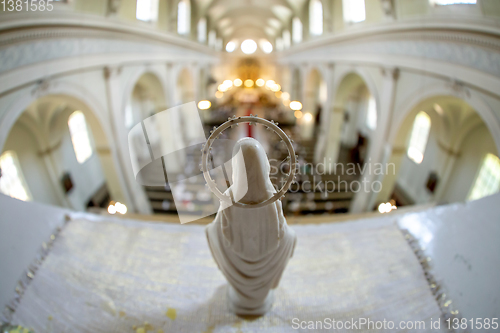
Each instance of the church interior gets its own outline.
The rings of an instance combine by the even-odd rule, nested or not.
[[[0,2],[0,326],[3,332],[230,332],[357,331],[458,332],[497,331],[500,312],[500,12],[499,0],[8,0]],[[221,196],[235,188],[237,173],[231,153],[239,140],[249,137],[258,141],[267,156],[273,203],[296,237],[292,254],[273,292],[272,306],[259,317],[232,313],[227,298],[232,289],[208,239],[208,227],[224,211]],[[244,214],[233,223],[267,227],[255,209],[238,208]],[[247,187],[257,186],[249,175]]]

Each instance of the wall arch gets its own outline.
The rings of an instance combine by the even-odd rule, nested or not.
[[[84,114],[88,124],[92,131],[97,153],[101,161],[106,180],[107,180],[109,189],[113,197],[124,202],[131,207],[132,202],[130,195],[127,190],[118,158],[116,147],[114,141],[111,136],[111,130],[109,124],[105,119],[107,112],[99,101],[88,91],[82,86],[77,85],[73,83],[64,82],[64,84],[58,83],[49,83],[43,91],[39,91],[35,94],[25,94],[16,100],[6,111],[0,122],[0,149],[3,149],[10,130],[28,107],[38,100],[51,97],[64,100],[76,110],[81,110]]]
[[[483,151],[499,154],[498,143],[496,138],[499,134],[495,115],[486,103],[470,92],[466,94],[459,93],[443,85],[434,85],[412,96],[408,105],[394,120],[389,137],[390,154],[388,162],[394,164],[395,174],[386,175],[383,179],[383,190],[378,194],[377,202],[386,202],[396,189],[396,184],[403,180],[401,188],[407,187],[406,191],[415,192],[412,198],[417,203],[422,203],[426,200],[440,201],[449,199],[450,195],[448,189],[451,183],[461,183],[453,181],[452,175],[456,174],[457,161],[464,161],[464,157],[461,157],[468,137],[480,128],[484,128],[485,135],[480,138],[480,143],[475,152]],[[425,160],[417,166],[408,162],[406,157],[408,140],[416,114],[421,110],[429,114],[431,118],[431,129],[430,138],[434,137],[434,143],[426,146],[426,155],[430,154],[431,160]],[[436,172],[439,182],[436,192],[424,192],[423,175],[431,171]],[[412,179],[420,178],[418,189],[414,190],[408,179],[408,173],[412,173]],[[431,106],[436,104],[449,103],[441,115]],[[465,181],[472,184],[473,178],[469,172],[463,175]],[[450,108],[453,103],[464,105],[463,109]],[[471,164],[474,158],[478,158],[477,154],[465,159]],[[457,120],[452,126],[446,120]],[[454,198],[461,197],[455,193]],[[466,113],[461,114],[465,108]],[[491,149],[493,142],[495,147]],[[476,161],[479,166],[480,161]]]
[[[136,86],[140,79],[146,75],[151,75],[156,80],[157,80],[161,87],[165,108],[169,102],[168,86],[163,74],[155,68],[150,68],[142,67],[137,69],[132,73],[125,86],[120,109],[124,112]]]
[[[388,138],[390,144],[392,145],[398,137],[398,131],[404,121],[411,112],[415,108],[422,102],[428,99],[439,96],[449,96],[458,98],[463,100],[475,110],[484,122],[492,135],[499,153],[500,153],[500,122],[492,108],[475,92],[466,88],[460,92],[443,83],[428,86],[423,90],[417,91],[409,98],[402,103],[403,106],[402,111],[397,114],[393,121]]]
[[[337,163],[340,151],[341,142],[350,142],[350,146],[356,146],[357,136],[349,135],[350,139],[346,139],[345,133],[358,133],[353,130],[358,127],[359,121],[355,119],[348,125],[351,127],[356,127],[346,131],[345,114],[345,106],[348,102],[349,97],[354,90],[365,89],[367,94],[372,96],[375,100],[377,116],[377,126],[379,126],[381,117],[380,112],[380,105],[378,91],[373,80],[363,69],[348,67],[342,69],[336,73],[334,83],[332,86],[332,95],[333,97],[330,110],[326,110],[325,118],[328,126],[327,134],[327,138],[324,150],[324,155],[325,163]],[[363,146],[359,151],[361,152],[360,157],[365,156],[369,156],[370,142],[373,140],[368,140],[367,147]],[[358,116],[359,109],[350,113]],[[374,131],[369,131],[370,137]],[[352,80],[351,84],[348,80]]]
[[[376,85],[374,80],[370,74],[361,67],[355,66],[356,67],[344,68],[339,71],[340,72],[335,73],[336,78],[333,83],[332,90],[333,94],[336,95],[343,81],[347,76],[351,74],[355,74],[362,78],[370,93],[375,99],[377,108],[377,119],[381,119],[380,101],[379,90]]]

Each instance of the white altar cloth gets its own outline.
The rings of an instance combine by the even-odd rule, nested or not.
[[[275,291],[275,300],[272,309],[263,317],[250,319],[237,317],[228,311],[226,301],[226,282],[211,256],[202,226],[162,224],[103,218],[99,221],[73,220],[65,226],[56,240],[52,249],[26,290],[12,318],[13,323],[33,328],[35,332],[189,332],[296,332],[297,323],[304,321],[323,321],[327,318],[339,321],[359,321],[361,317],[374,321],[394,321],[396,328],[382,331],[399,331],[398,326],[401,321],[425,321],[425,329],[409,331],[430,332],[430,321],[439,319],[441,312],[429,288],[420,264],[398,228],[394,218],[386,217],[342,223],[294,226],[298,239],[294,255],[284,273],[280,285]],[[355,332],[374,331],[365,327]],[[323,328],[314,331],[334,331]]]

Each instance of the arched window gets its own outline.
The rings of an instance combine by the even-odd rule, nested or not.
[[[207,39],[207,21],[205,17],[203,17],[198,21],[197,28],[198,41],[201,43],[205,43]]]
[[[343,13],[344,21],[350,23],[362,22],[366,19],[365,0],[343,0],[342,3],[343,9]]]
[[[136,18],[139,20],[147,22],[156,22],[158,17],[158,0],[137,0],[136,5]]]
[[[372,130],[375,130],[377,125],[377,116],[376,103],[375,99],[371,94],[368,100],[366,123],[367,127]]]
[[[282,37],[283,39],[283,43],[284,49],[288,49],[290,47],[291,43],[291,38],[290,31],[288,30],[284,30],[283,33]]]
[[[17,156],[14,151],[5,151],[0,157],[0,191],[5,194],[17,199],[25,201],[31,200],[31,196],[20,167]]]
[[[492,154],[487,154],[483,161],[482,165],[471,190],[468,197],[468,200],[475,200],[495,193],[500,190],[500,159],[496,156]]]
[[[292,38],[294,43],[299,43],[302,41],[303,33],[303,27],[302,23],[298,17],[294,17],[292,21]]]
[[[311,0],[309,4],[309,30],[311,35],[316,36],[322,35],[323,31],[323,8],[321,0]]]
[[[77,161],[81,164],[88,160],[92,154],[93,150],[91,144],[88,130],[84,114],[80,111],[74,111],[70,116],[68,121],[68,125],[71,137],[72,142],[76,157]]]
[[[191,17],[191,11],[190,4],[189,0],[180,0],[178,3],[177,30],[179,35],[186,35],[190,33]]]
[[[217,40],[216,33],[214,30],[211,30],[208,35],[208,45],[211,47],[215,48],[216,44],[216,38]]]
[[[443,5],[462,4],[476,4],[477,2],[477,0],[429,0],[429,3],[432,5]]]
[[[411,133],[410,138],[409,144],[407,152],[408,157],[416,163],[419,164],[423,161],[424,154],[430,130],[431,124],[430,118],[426,112],[420,111],[417,115],[414,121]]]

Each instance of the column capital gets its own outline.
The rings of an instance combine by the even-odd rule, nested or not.
[[[470,98],[470,91],[467,87],[465,83],[459,80],[453,79],[448,83],[448,84],[451,89],[460,97],[465,99]]]
[[[119,75],[121,72],[121,66],[105,66],[103,69],[103,74],[105,79],[107,80],[111,78],[111,77],[115,77]]]
[[[390,19],[394,19],[396,16],[394,2],[394,0],[380,0],[382,8],[383,11],[386,18]]]
[[[439,140],[437,140],[438,146],[443,152],[450,156],[458,158],[460,156],[460,152],[455,151],[450,147],[448,147]]]
[[[118,15],[119,10],[121,6],[121,0],[108,0],[107,12],[106,15],[109,16],[114,16]]]
[[[382,66],[381,71],[384,77],[390,77],[395,81],[397,81],[399,79],[400,73],[400,69],[397,67],[383,67]]]
[[[54,84],[48,77],[44,77],[36,82],[34,89],[32,89],[31,93],[34,97],[35,96],[39,97],[47,93],[49,90]]]

